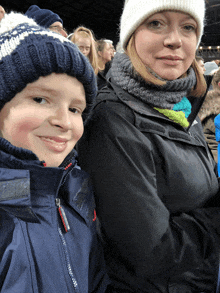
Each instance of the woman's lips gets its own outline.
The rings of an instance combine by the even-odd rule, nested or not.
[[[173,56],[167,55],[169,56],[164,56],[159,58],[162,62],[168,65],[178,65],[182,60],[183,59],[178,56]]]

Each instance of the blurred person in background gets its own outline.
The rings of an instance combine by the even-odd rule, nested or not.
[[[36,5],[31,5],[26,12],[25,15],[35,20],[38,25],[39,25],[61,34],[62,36],[67,37],[67,34],[64,28],[63,27],[63,21],[58,14],[55,13],[50,10],[46,9],[42,9],[40,8]]]
[[[205,68],[206,70],[204,74],[207,75],[213,75],[219,68],[219,62],[220,60],[212,60],[214,61],[209,61],[204,63]]]
[[[1,21],[5,14],[5,12],[4,8],[0,5],[0,21]]]
[[[101,39],[97,41],[97,48],[98,60],[98,64],[99,70],[97,78],[98,88],[99,89],[103,88],[106,84],[107,83],[106,78],[106,76],[111,66],[111,62],[114,56],[114,54],[112,46],[113,46],[112,41],[109,42],[107,39]]]
[[[76,28],[73,33],[69,36],[68,37],[72,42],[76,44],[79,49],[83,54],[85,56],[88,58],[93,68],[96,75],[98,74],[98,58],[96,48],[96,43],[95,38],[93,32],[89,29],[83,26],[79,26],[81,27]]]
[[[218,142],[216,141],[215,128],[214,119],[220,112],[220,69],[214,73],[212,81],[212,90],[209,91],[201,108],[199,113],[199,117],[202,123],[204,133],[206,141],[209,147],[216,162],[217,164],[218,160],[218,150],[217,152]]]
[[[198,64],[200,69],[201,69],[201,73],[204,74],[206,70],[204,64],[204,59],[200,56],[196,56],[196,60]]]

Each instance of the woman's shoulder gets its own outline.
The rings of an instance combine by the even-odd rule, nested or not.
[[[98,116],[103,118],[109,118],[116,115],[122,116],[127,119],[131,118],[132,119],[133,119],[133,115],[132,110],[129,106],[124,103],[122,99],[118,97],[118,93],[110,86],[112,85],[108,85],[101,89],[98,93],[93,111],[93,115],[91,116]]]

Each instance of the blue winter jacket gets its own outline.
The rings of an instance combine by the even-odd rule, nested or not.
[[[0,293],[60,293],[79,292],[83,293],[92,292],[105,292],[108,280],[106,275],[102,251],[96,232],[96,222],[95,209],[92,191],[87,174],[78,167],[74,156],[68,157],[65,161],[65,166],[57,168],[45,168],[32,152],[12,146],[8,141],[0,138],[0,269]]]

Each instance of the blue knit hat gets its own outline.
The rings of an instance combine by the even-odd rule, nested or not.
[[[38,5],[33,5],[29,7],[30,8],[26,11],[25,15],[29,17],[30,18],[34,19],[37,24],[46,28],[49,28],[53,23],[58,22],[63,23],[62,19],[60,18],[58,14],[54,13],[51,11],[47,9],[42,9],[37,6]]]
[[[39,79],[40,76],[46,76],[52,73],[65,73],[78,79],[83,85],[85,90],[87,107],[84,112],[84,120],[91,109],[97,92],[96,79],[93,68],[86,57],[78,50],[77,46],[66,38],[56,33],[37,25],[35,21],[19,13],[12,12],[6,15],[0,23],[0,111],[5,103],[9,102],[16,94],[24,89],[28,83],[31,83]]]

